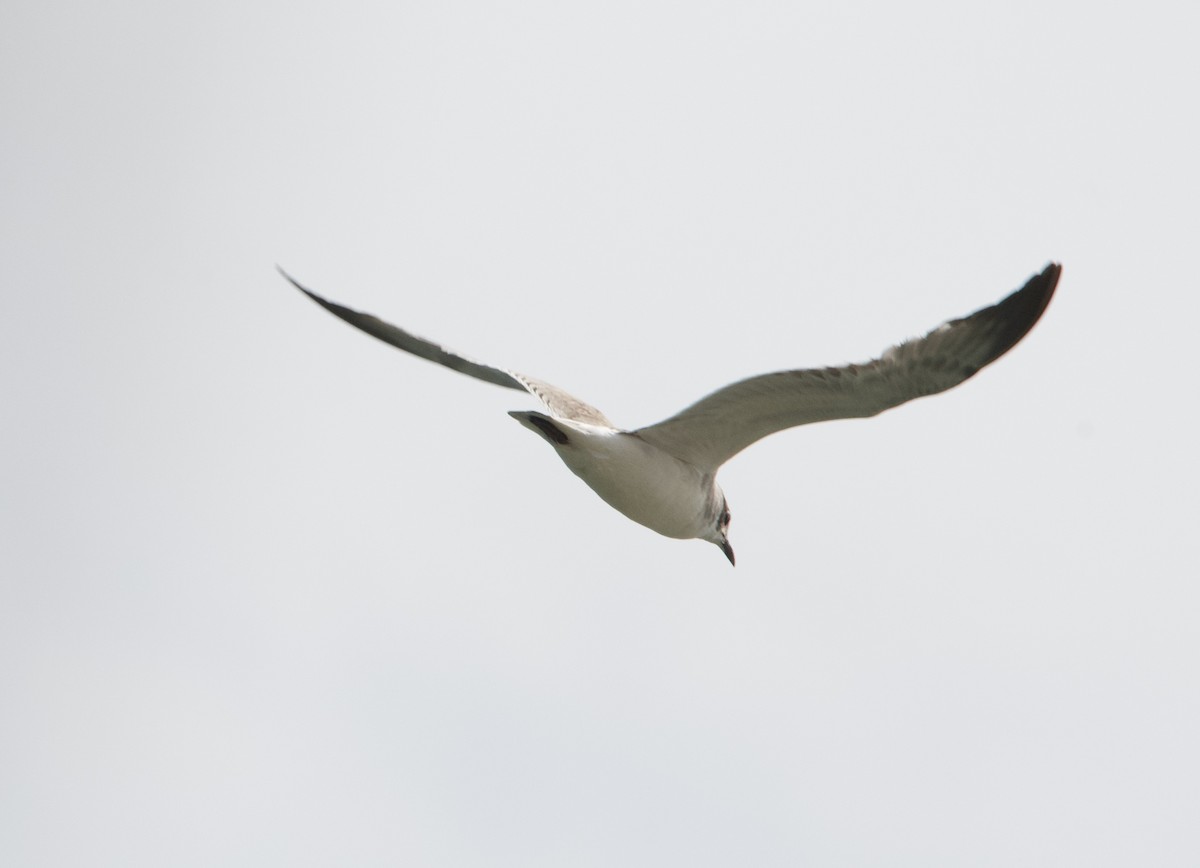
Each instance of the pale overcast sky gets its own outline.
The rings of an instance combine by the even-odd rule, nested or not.
[[[1200,865],[1200,672],[1194,334],[1198,317],[1200,7],[1194,4],[748,2],[38,3],[14,0],[0,10],[0,520],[0,864],[16,866],[1129,866]],[[961,388],[869,420],[812,425],[760,442],[724,468],[737,569],[711,544],[667,540],[611,511],[505,410],[536,407],[528,397],[459,376],[371,341],[310,304],[273,271],[277,262],[316,290],[484,359],[562,385],[628,428],[655,422],[729,380],[770,370],[865,360],[894,342],[996,301],[1053,259],[1066,267],[1057,297],[1026,342]]]

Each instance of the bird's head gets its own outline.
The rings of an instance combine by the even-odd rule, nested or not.
[[[730,561],[731,565],[735,564],[734,552],[729,542],[728,537],[731,515],[727,502],[722,494],[719,501],[720,507],[715,516],[714,522],[704,539],[718,546]]]

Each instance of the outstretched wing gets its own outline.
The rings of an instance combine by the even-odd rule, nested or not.
[[[724,462],[759,439],[790,427],[827,420],[872,416],[913,399],[944,391],[966,380],[1013,347],[1037,322],[1052,297],[1062,268],[1053,263],[1004,300],[964,318],[948,321],[922,338],[900,343],[869,363],[832,368],[786,371],[748,378],[718,390],[665,421],[633,432],[648,442],[705,471],[714,472]]]
[[[533,378],[478,362],[409,332],[367,313],[359,312],[330,301],[307,289],[280,268],[280,273],[294,286],[323,308],[348,323],[382,341],[407,352],[459,372],[496,385],[527,392],[538,398],[550,413],[559,418],[590,424],[611,427],[611,423],[599,411],[556,387]]]

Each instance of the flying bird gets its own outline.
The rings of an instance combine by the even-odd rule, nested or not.
[[[748,378],[723,387],[661,422],[632,431],[615,427],[600,411],[556,387],[526,375],[478,362],[377,318],[330,301],[309,290],[280,269],[282,275],[321,307],[357,328],[404,351],[484,381],[532,394],[547,412],[520,410],[508,414],[544,439],[570,469],[611,506],[634,521],[670,538],[704,540],[717,545],[734,565],[734,553],[729,541],[730,509],[716,478],[720,466],[746,447],[770,434],[796,426],[833,419],[869,417],[913,399],[946,391],[968,379],[1012,348],[1038,321],[1052,297],[1061,272],[1061,265],[1052,263],[999,303],[942,324],[923,337],[895,345],[870,362],[845,366],[783,371]]]

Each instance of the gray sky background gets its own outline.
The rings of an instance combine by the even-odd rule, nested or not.
[[[0,519],[0,863],[16,866],[1196,865],[1200,858],[1200,661],[1195,438],[1200,22],[1196,3],[671,3],[16,3],[0,10]],[[630,428],[656,421],[731,379],[775,369],[865,360],[893,342],[998,300],[1053,258],[1066,266],[1058,296],[1026,343],[961,388],[869,420],[799,428],[758,444],[724,468],[738,568],[708,544],[663,539],[609,509],[506,413],[531,401],[405,356],[347,328],[292,291],[272,270],[276,261],[315,289],[481,358],[560,384]]]

